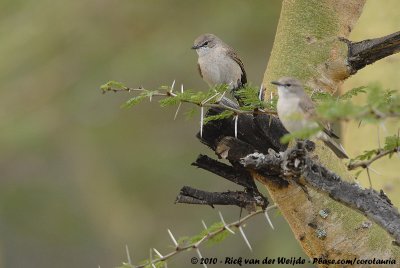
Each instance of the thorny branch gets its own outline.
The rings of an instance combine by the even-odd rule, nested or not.
[[[136,268],[143,268],[149,265],[154,265],[160,262],[164,262],[168,260],[172,257],[182,252],[187,251],[194,249],[194,250],[198,250],[200,246],[216,237],[224,232],[230,231],[231,233],[233,228],[242,229],[245,223],[246,222],[255,216],[262,213],[266,213],[271,210],[277,208],[277,205],[272,205],[263,210],[261,209],[253,212],[240,219],[237,221],[228,224],[224,224],[223,226],[212,232],[208,232],[202,237],[197,241],[192,243],[186,244],[179,244],[173,236],[171,232],[169,232],[172,240],[175,245],[175,250],[165,255],[161,255],[158,251],[156,251],[158,258],[152,260],[144,264],[140,265],[124,264]],[[244,235],[244,238],[247,244],[248,242],[247,237],[246,239]],[[241,231],[241,232],[243,236],[243,231]]]
[[[226,99],[223,92],[215,95],[208,99],[201,101],[196,101],[183,99],[181,102],[193,104],[200,107],[213,108],[218,108],[229,111],[233,112],[235,114],[269,114],[276,115],[276,112],[271,110],[243,110],[230,106],[232,105],[227,105],[221,100]],[[135,88],[125,87],[119,88],[115,88],[111,87],[107,88],[102,88],[102,93],[104,94],[109,91],[116,92],[124,91],[127,92],[144,92],[149,91],[142,87]],[[176,97],[179,95],[173,92],[173,85],[171,88],[165,92],[160,92],[156,91],[151,93],[151,96],[168,98],[169,97]],[[216,99],[215,103],[209,102],[213,99]]]

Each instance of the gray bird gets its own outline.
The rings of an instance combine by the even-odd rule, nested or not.
[[[333,140],[333,138],[339,138],[336,134],[331,131],[328,125],[322,123],[315,120],[315,105],[314,103],[304,90],[301,82],[294,78],[284,77],[276,81],[271,81],[272,84],[277,85],[279,98],[277,105],[277,112],[280,119],[285,128],[291,133],[305,129],[310,129],[319,127],[323,130],[318,132],[315,137],[322,140],[339,158],[348,158],[348,156],[342,147]]]
[[[238,99],[239,104],[241,104],[239,97],[235,95],[236,90],[244,86],[247,82],[246,73],[242,62],[234,50],[215,35],[211,34],[204,34],[196,38],[191,49],[195,49],[198,55],[198,68],[200,75],[208,84],[211,87],[222,84],[227,84],[235,97]]]

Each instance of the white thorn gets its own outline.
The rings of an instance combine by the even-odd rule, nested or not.
[[[159,251],[154,248],[153,247],[154,252],[161,258],[163,258],[163,256]]]
[[[180,102],[178,106],[174,116],[174,120],[176,120],[177,116],[182,104],[182,102]]]
[[[178,244],[172,233],[168,228],[167,230],[168,232],[171,238],[171,239],[176,247],[178,247]]]
[[[258,97],[261,102],[262,100],[262,95],[263,85],[261,84]]]
[[[243,230],[242,226],[239,226],[239,230],[247,246],[249,247],[250,251],[252,251],[252,248]]]
[[[224,228],[233,234],[235,234],[235,232],[229,228],[225,222],[221,212],[219,210],[219,215],[224,226]]]
[[[274,227],[270,218],[268,214],[268,211],[266,210],[265,209],[264,214],[271,228],[274,230]]]
[[[204,117],[204,107],[201,107],[200,110],[201,110],[200,121],[200,137],[202,138],[203,131],[203,127],[204,121],[203,123]]]
[[[222,100],[226,93],[226,91],[225,91],[221,94],[220,98],[216,101],[218,103]]]
[[[235,138],[237,138],[238,130],[238,117],[240,116],[236,115],[234,118],[235,121],[234,124]]]
[[[152,94],[150,94],[149,99],[150,102],[152,102]]]
[[[205,100],[201,102],[202,105],[208,102],[215,97],[220,94],[218,91],[217,93]]]
[[[380,176],[383,174],[377,171],[377,170],[372,168],[369,166],[368,168],[373,172],[378,175]]]
[[[203,258],[201,254],[199,249],[197,248],[199,247],[196,247],[196,251],[201,261]],[[203,266],[206,268],[207,268],[207,266],[203,261]]]
[[[149,260],[151,264],[151,266],[154,268],[158,268],[154,265],[152,255],[152,251],[150,248],[149,253],[150,253],[149,256]]]
[[[204,221],[205,220],[202,220],[202,224],[206,231],[207,229],[208,231],[208,229]]]
[[[274,103],[273,102],[273,94],[271,90],[270,95],[270,104]]]
[[[174,89],[175,84],[175,80],[174,80],[171,86],[170,92],[172,93]]]
[[[127,257],[128,264],[132,265],[132,263],[129,250],[127,243],[125,246]]]
[[[387,130],[386,126],[384,122],[381,122],[380,125],[382,128],[385,134],[387,135]]]
[[[372,189],[372,185],[369,169],[370,169],[367,165],[366,169],[367,173],[370,186],[371,190]]]
[[[182,83],[181,85],[181,93],[185,92],[184,91],[184,87]]]

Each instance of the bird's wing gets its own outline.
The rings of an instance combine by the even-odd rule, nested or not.
[[[302,110],[307,118],[311,118],[315,116],[315,105],[314,103],[308,95],[304,93],[304,96],[301,98],[300,99],[299,105]]]
[[[200,73],[201,78],[203,78],[202,71],[199,63],[197,64],[199,75]]]
[[[331,128],[330,124],[325,124],[325,126],[323,126],[323,131],[330,137],[332,137],[337,139],[341,138],[339,136],[335,134]]]
[[[316,113],[315,109],[315,105],[314,103],[308,95],[305,95],[307,96],[301,100],[303,101],[300,101],[300,106],[305,113],[306,118],[310,118],[315,117]],[[335,134],[331,128],[330,124],[327,122],[318,122],[321,128],[322,126],[322,131],[328,135],[329,137],[333,137],[334,138],[339,139],[339,136]]]
[[[238,87],[244,86],[247,82],[247,78],[243,63],[237,55],[236,52],[231,49],[227,51],[227,55],[231,58],[240,66],[242,73],[241,77],[240,82],[241,85]]]

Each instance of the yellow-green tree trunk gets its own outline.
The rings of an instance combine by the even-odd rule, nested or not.
[[[343,81],[349,76],[346,65],[347,45],[339,40],[339,36],[347,39],[361,13],[366,0],[284,0],[272,53],[263,80],[267,98],[276,91],[269,82],[284,76],[291,76],[300,79],[308,89],[317,89],[329,92],[339,91]],[[396,258],[400,261],[400,251],[398,247],[392,245],[392,239],[385,231],[375,224],[368,228],[361,228],[362,224],[369,220],[357,212],[331,199],[326,195],[310,188],[308,195],[298,186],[292,183],[288,188],[280,189],[273,185],[264,182],[273,200],[279,207],[305,252],[310,257],[324,257],[329,259],[378,258]],[[326,148],[318,143],[317,154],[320,162],[347,180],[351,179],[351,175],[347,171],[344,163]],[[329,216],[324,219],[318,214],[322,210],[329,210]],[[318,237],[317,232],[326,232],[326,238]]]

